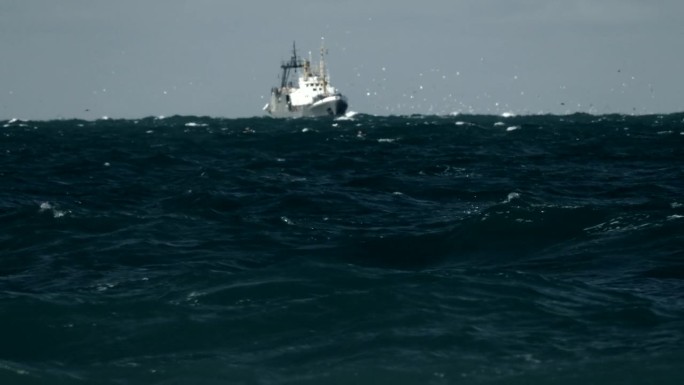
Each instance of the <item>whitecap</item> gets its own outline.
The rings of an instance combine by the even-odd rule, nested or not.
[[[106,291],[116,286],[116,283],[109,283],[108,282],[101,284],[97,285],[96,290],[102,292],[102,291]]]
[[[522,127],[518,126],[510,126],[505,130],[508,132],[520,129]]]
[[[24,376],[31,375],[32,373],[25,369],[18,367],[19,364],[14,363],[6,361],[0,360],[0,369],[9,371],[14,373],[18,375]]]
[[[60,218],[65,216],[71,212],[69,211],[53,210],[53,217],[56,218]]]
[[[39,207],[40,207],[40,212],[51,211],[52,213],[54,218],[60,218],[65,216],[71,213],[69,210],[59,210],[53,205],[49,202],[42,202]]]
[[[505,118],[515,117],[516,115],[515,113],[511,112],[505,112],[500,115]]]
[[[348,111],[342,116],[335,118],[335,120],[353,120],[351,119],[359,113],[355,111],[354,111]]]
[[[520,198],[520,194],[516,192],[512,192],[508,194],[506,200],[502,203],[510,203],[512,200]]]
[[[498,122],[494,123],[494,126],[496,127],[500,126],[504,126],[506,124],[503,122]]]
[[[185,301],[187,302],[191,305],[198,305],[199,303],[199,298],[207,294],[203,292],[193,291],[192,291],[186,296]]]
[[[533,356],[532,354],[528,353],[526,354],[522,354],[518,355],[518,356],[526,361],[534,364],[538,364],[542,361],[538,359]]]
[[[382,143],[392,143],[396,141],[396,139],[388,138],[381,138],[377,140],[379,141],[377,142]]]
[[[614,218],[606,222],[603,222],[597,225],[585,228],[584,230],[593,233],[620,233],[640,230],[649,227],[653,226],[653,223],[643,221],[642,219],[646,219],[645,216],[635,216],[631,217],[620,217]]]
[[[187,127],[207,127],[208,125],[203,123],[189,122],[184,125]]]

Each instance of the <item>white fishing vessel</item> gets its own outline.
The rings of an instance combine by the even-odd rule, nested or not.
[[[302,59],[297,56],[296,47],[293,42],[293,53],[290,61],[284,61],[281,65],[282,72],[279,87],[272,88],[270,102],[263,108],[269,115],[280,118],[291,117],[303,117],[336,116],[343,115],[346,111],[348,106],[347,99],[330,84],[330,78],[325,65],[325,56],[328,52],[321,46],[320,59],[317,67],[313,67],[310,59]],[[295,77],[298,83],[292,82]]]

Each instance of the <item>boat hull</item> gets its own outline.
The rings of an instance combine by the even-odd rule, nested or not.
[[[285,98],[272,95],[271,102],[265,108],[266,112],[271,116],[277,118],[312,117],[334,117],[344,115],[348,107],[348,104],[345,97],[341,95],[332,95],[311,104],[296,106],[290,104]]]

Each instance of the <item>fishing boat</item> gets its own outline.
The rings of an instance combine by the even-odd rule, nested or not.
[[[271,116],[277,118],[300,117],[341,116],[346,112],[348,105],[346,97],[336,90],[330,83],[330,77],[327,71],[325,61],[326,49],[321,47],[319,64],[315,67],[311,65],[311,58],[303,59],[297,56],[296,46],[293,42],[293,49],[292,56],[289,61],[283,61],[281,65],[280,86],[272,88],[269,103],[262,108]],[[297,83],[292,83],[295,78]]]

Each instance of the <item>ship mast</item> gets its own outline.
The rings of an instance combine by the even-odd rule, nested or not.
[[[326,54],[326,50],[324,44],[324,39],[322,36],[321,40],[320,57],[319,69],[320,73],[319,74],[323,83],[323,88],[324,94],[328,95],[328,89],[327,85],[328,79],[326,72],[324,55]]]
[[[297,68],[303,67],[302,63],[300,63],[297,57],[296,48],[295,42],[293,42],[293,53],[291,58],[289,62],[283,61],[281,65],[283,71],[281,81],[281,88],[285,88],[287,86],[287,82],[290,74],[290,70],[294,69],[296,74]]]

